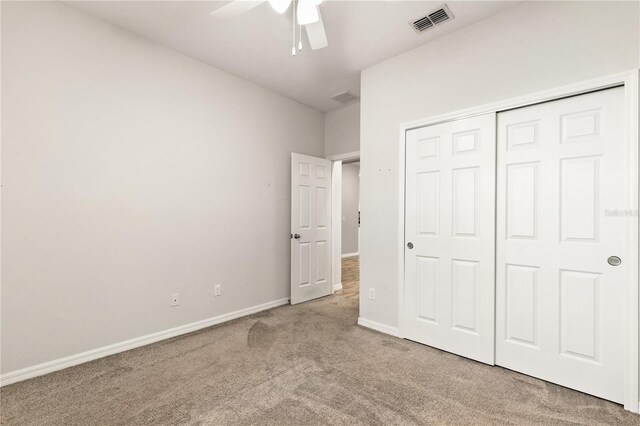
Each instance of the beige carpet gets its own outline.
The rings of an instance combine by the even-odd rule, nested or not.
[[[6,387],[0,391],[1,419],[3,425],[141,425],[145,424],[254,425],[358,424],[363,425],[436,424],[540,424],[639,425],[640,417],[625,411],[618,405],[500,368],[487,366],[421,345],[388,336],[357,326],[357,300],[337,295],[300,305],[283,307],[183,336]]]

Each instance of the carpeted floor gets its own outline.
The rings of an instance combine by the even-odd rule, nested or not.
[[[361,425],[442,424],[540,424],[639,425],[640,417],[624,411],[621,406],[500,368],[487,366],[415,343],[398,339],[357,326],[357,301],[338,294],[296,306],[285,306],[180,337],[2,388],[0,392],[2,425],[142,425],[146,424],[255,425],[357,424]]]

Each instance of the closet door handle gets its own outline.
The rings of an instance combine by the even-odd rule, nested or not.
[[[607,260],[608,264],[612,266],[619,266],[622,262],[621,258],[617,256],[610,256]]]

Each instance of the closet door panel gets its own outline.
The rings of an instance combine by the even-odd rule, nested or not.
[[[490,364],[494,363],[494,336],[495,188],[495,113],[408,131],[406,140],[405,273],[404,321],[406,338]]]
[[[627,251],[627,222],[625,217],[617,217],[606,212],[625,209],[627,189],[624,135],[623,88],[617,88],[513,110],[498,114],[497,214],[496,364],[617,402],[622,402],[624,397],[625,331],[625,260],[617,267],[607,263],[610,256],[623,256]]]

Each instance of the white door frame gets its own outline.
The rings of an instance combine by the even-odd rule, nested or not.
[[[503,111],[618,86],[624,86],[625,96],[625,135],[627,150],[629,182],[628,206],[631,213],[628,217],[630,233],[629,238],[629,251],[626,257],[630,262],[627,282],[626,337],[625,393],[624,408],[635,413],[639,412],[639,374],[640,370],[639,349],[639,294],[638,268],[639,262],[638,206],[639,184],[638,175],[639,159],[638,155],[639,143],[639,105],[640,101],[639,80],[639,69],[624,72],[514,98],[402,124],[399,129],[399,152],[398,187],[400,196],[398,206],[398,241],[397,245],[398,263],[398,329],[399,337],[404,337],[404,327],[403,318],[405,285],[404,281],[405,195],[405,154],[406,134],[408,130],[489,113]]]
[[[330,156],[325,157],[332,162],[332,210],[331,214],[332,226],[332,247],[333,283],[333,292],[343,289],[342,288],[341,258],[342,260],[341,247],[342,187],[342,169],[343,161],[347,161],[351,162],[360,160],[360,151]]]

